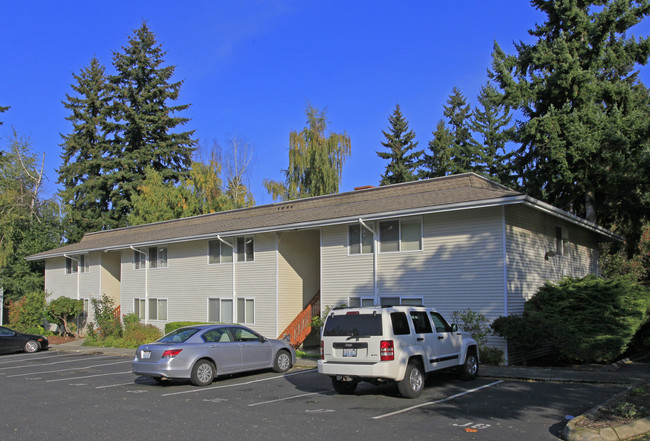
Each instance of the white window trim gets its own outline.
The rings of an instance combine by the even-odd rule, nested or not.
[[[373,296],[348,296],[347,301],[347,306],[350,307],[350,303],[351,303],[350,299],[353,298],[359,298],[360,307],[363,307],[363,301],[366,300],[370,300],[374,306],[375,301]]]
[[[240,322],[237,317],[236,323],[251,325],[254,325],[255,323],[256,312],[255,307],[255,298],[245,297],[238,297],[237,300],[238,303],[240,299],[244,301],[244,321]],[[253,301],[253,321],[247,321],[246,312],[246,302],[248,301]],[[239,314],[239,305],[237,305],[236,312],[237,310],[237,314]]]
[[[424,251],[424,222],[422,216],[418,216],[416,217],[394,219],[379,221],[377,227],[378,235],[378,239],[377,241],[379,249],[378,252],[381,254],[413,253],[420,253]],[[402,221],[413,221],[419,219],[420,223],[420,249],[416,250],[402,250]],[[381,230],[381,223],[388,222],[395,222],[396,220],[398,223],[398,251],[382,251]]]
[[[233,323],[235,323],[235,309],[236,305],[235,304],[237,299],[233,300],[233,298],[229,297],[208,297],[206,300],[206,321],[210,323],[226,323],[222,321],[222,304],[224,301],[228,301],[232,302]],[[218,320],[214,321],[215,320],[210,320],[210,315],[209,306],[210,300],[219,300],[219,315]]]
[[[136,297],[134,298],[133,299],[133,313],[138,315],[138,317],[142,320],[147,320],[146,315],[146,306],[147,298],[145,297]],[[145,304],[142,309],[140,309],[139,302],[143,300]],[[137,311],[136,313],[136,304],[138,304]]]
[[[164,321],[164,322],[168,321],[169,305],[169,303],[168,298],[162,297],[150,297],[144,301],[148,302],[147,303],[155,300],[156,304],[156,318],[148,318],[148,320],[153,321]],[[158,303],[162,300],[166,301],[165,302],[166,310],[166,319],[162,319],[158,318]],[[151,315],[151,308],[149,308],[149,315]]]
[[[160,245],[154,246],[144,247],[144,250],[138,250],[140,251],[133,250],[134,255],[140,256],[144,256],[144,266],[141,260],[137,259],[134,256],[132,263],[132,267],[134,271],[139,271],[147,269],[150,270],[165,270],[169,268],[169,247],[166,245]],[[158,262],[158,253],[156,250],[156,260],[157,264],[154,268],[150,264],[149,254],[151,248],[156,248],[157,251],[160,248],[165,248],[167,257],[165,261],[165,266],[161,266]],[[136,269],[136,261],[140,261],[140,267]]]
[[[413,296],[406,296],[392,295],[387,294],[383,295],[380,295],[379,300],[380,306],[381,304],[381,299],[383,298],[390,297],[399,298],[400,305],[390,305],[393,306],[398,306],[402,305],[403,300],[420,300],[422,306],[425,306],[423,297]],[[412,306],[410,305],[403,305],[406,306]]]
[[[356,225],[347,225],[347,255],[352,257],[363,256],[372,256],[374,253],[375,242],[374,237],[367,228],[359,224],[360,232],[359,243],[360,249],[360,253],[351,253],[351,242],[350,227]],[[364,230],[369,234],[371,234],[372,240],[372,250],[368,252],[363,252],[363,234]],[[351,297],[357,297],[356,295]]]
[[[254,263],[255,261],[255,257],[257,253],[256,248],[256,241],[254,235],[250,235],[248,236],[236,236],[234,241],[233,254],[233,261],[236,261],[237,264],[241,264]],[[247,260],[246,249],[246,240],[249,238],[253,240],[253,260]],[[244,238],[244,260],[242,261],[239,260],[239,251],[238,242],[240,238]]]
[[[76,275],[77,273],[84,274],[90,273],[89,256],[88,254],[80,254],[73,257],[65,256],[65,275]],[[68,271],[68,262],[70,262],[70,271]],[[83,265],[81,265],[81,261],[83,258]]]
[[[228,243],[221,239],[211,239],[207,241],[207,263],[209,266],[220,265],[226,265],[233,264],[233,262],[236,258],[236,253],[234,253],[234,247]],[[210,260],[210,243],[215,242],[219,244],[219,262],[215,262],[211,263]],[[224,246],[231,247],[229,248],[233,251],[232,256],[232,260],[229,262],[223,262],[222,259],[223,256],[222,251]],[[239,263],[245,263],[244,261]]]

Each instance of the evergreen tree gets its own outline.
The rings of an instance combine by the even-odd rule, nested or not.
[[[650,103],[648,91],[638,78],[637,66],[645,65],[650,54],[650,37],[628,37],[626,32],[650,14],[650,3],[646,0],[633,1],[627,0],[579,0],[549,1],[535,0],[533,5],[547,16],[545,21],[529,32],[536,40],[531,44],[521,42],[515,45],[516,55],[507,55],[495,44],[491,76],[502,90],[505,104],[519,110],[525,118],[517,124],[516,141],[521,144],[515,153],[513,165],[523,190],[529,194],[606,226],[615,228],[628,236],[628,245],[633,248],[643,220],[650,212],[646,196],[650,190],[648,175],[643,170],[648,161],[648,142]]]
[[[453,142],[450,153],[450,171],[452,174],[468,172],[472,171],[475,172],[479,171],[477,164],[480,160],[480,154],[475,141],[473,140],[470,128],[471,112],[471,106],[467,104],[466,99],[458,88],[454,87],[442,114],[447,118],[453,138]]]
[[[0,106],[0,113],[3,113],[7,111],[10,107],[6,107]],[[4,122],[0,121],[0,126],[4,124],[2,123]]]
[[[477,164],[477,172],[506,184],[513,184],[509,178],[508,156],[506,149],[512,117],[508,108],[502,104],[500,95],[491,84],[487,84],[481,88],[478,98],[480,106],[473,109],[470,129],[476,134],[480,135],[482,142],[477,144],[480,159]]]
[[[399,105],[396,105],[394,112],[389,118],[390,128],[390,132],[382,131],[387,141],[380,143],[389,150],[386,152],[376,152],[379,157],[390,161],[386,168],[385,172],[381,178],[380,185],[385,185],[398,183],[412,181],[417,179],[417,170],[421,163],[420,157],[423,153],[423,150],[413,151],[418,143],[412,141],[415,137],[415,133],[409,130],[407,121],[403,116]]]
[[[61,135],[63,139],[61,159],[63,164],[57,171],[59,175],[57,183],[64,184],[60,194],[65,214],[64,223],[66,230],[66,237],[69,242],[78,242],[86,232],[95,231],[113,226],[110,217],[110,193],[111,189],[108,178],[113,171],[107,163],[107,156],[109,145],[106,138],[109,98],[106,91],[106,78],[104,68],[96,58],[92,58],[89,66],[82,70],[80,74],[72,74],[77,83],[71,86],[76,95],[66,94],[66,100],[62,103],[71,113],[66,119],[72,123],[73,129],[69,135]]]
[[[264,186],[274,199],[286,200],[337,193],[342,175],[342,168],[346,158],[350,155],[351,148],[350,137],[344,132],[343,134],[331,133],[326,136],[327,122],[325,111],[320,111],[309,104],[306,111],[307,117],[307,126],[300,132],[290,131],[289,162],[289,168],[283,171],[286,178],[285,182],[264,180]]]
[[[190,119],[174,115],[190,107],[187,105],[170,105],[169,102],[177,100],[182,82],[170,82],[175,66],[163,66],[165,53],[157,43],[153,32],[143,23],[128,40],[129,44],[113,54],[113,63],[117,73],[109,78],[109,89],[112,101],[110,130],[112,147],[110,152],[112,172],[108,184],[112,187],[111,204],[114,215],[113,225],[124,225],[126,217],[131,210],[131,202],[145,176],[145,170],[149,167],[161,174],[164,183],[175,184],[188,177],[195,142],[191,137],[194,131],[172,132],[179,126],[187,123]]]
[[[423,157],[423,166],[420,175],[421,178],[430,178],[446,176],[451,173],[452,167],[451,161],[452,151],[454,144],[454,136],[446,127],[444,120],[440,120],[437,125],[436,129],[433,133],[433,139],[428,144],[428,149],[432,154],[425,153]]]

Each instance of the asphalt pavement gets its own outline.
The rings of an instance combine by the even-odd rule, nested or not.
[[[606,384],[632,386],[636,384],[650,382],[650,351],[610,365],[590,365],[567,368],[545,367],[499,366],[480,365],[480,377],[526,381]],[[650,433],[650,418],[645,418],[623,427],[599,429],[581,429],[570,423],[565,427],[564,438],[571,441],[594,440],[618,440],[635,438]],[[58,351],[125,356],[132,357],[135,349],[83,346],[83,340],[79,339],[72,342],[56,345],[51,345],[51,350]],[[297,358],[296,367],[309,368],[316,368],[317,360],[310,358]],[[594,412],[600,405],[589,411]]]

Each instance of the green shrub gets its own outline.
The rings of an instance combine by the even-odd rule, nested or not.
[[[8,302],[8,310],[9,326],[13,329],[19,332],[30,333],[38,333],[42,334],[44,330],[43,326],[46,301],[45,300],[46,294],[42,291],[38,291],[27,294],[18,300]]]
[[[110,336],[117,337],[117,338],[121,337],[122,329],[119,316],[116,315],[116,308],[113,299],[103,294],[101,299],[90,299],[94,310],[95,319],[97,327],[98,338],[103,340]]]
[[[171,322],[166,324],[165,327],[164,333],[167,334],[177,329],[182,327],[194,325],[209,324],[208,322],[196,322],[184,321],[180,321],[178,322]]]
[[[520,351],[523,358],[523,365],[527,364],[527,355],[530,350],[538,347],[542,343],[546,336],[543,324],[538,321],[531,320],[525,313],[524,316],[511,315],[509,316],[502,316],[496,319],[491,325],[493,332],[497,335],[506,338],[515,351]]]
[[[141,344],[150,343],[157,340],[162,337],[162,333],[160,329],[151,324],[131,323],[125,326],[123,341],[126,347],[131,347],[135,348]]]
[[[47,305],[46,311],[48,316],[48,320],[53,323],[59,325],[59,335],[67,334],[73,336],[76,332],[76,326],[73,321],[77,316],[83,312],[83,301],[69,298],[67,297],[60,297],[53,300]]]
[[[140,323],[140,318],[137,314],[133,313],[128,313],[130,314],[123,315],[122,321],[125,327],[126,327],[131,324]]]
[[[461,311],[454,311],[452,315],[452,321],[460,326],[465,331],[469,333],[477,342],[480,350],[487,342],[487,338],[490,333],[490,327],[488,326],[488,322],[486,318],[483,314],[475,312],[468,308],[467,310]]]
[[[479,347],[479,356],[481,364],[494,365],[501,365],[504,361],[504,352],[500,349],[493,347],[487,346]]]
[[[582,279],[565,278],[557,284],[546,283],[524,306],[526,321],[542,324],[550,342],[561,359],[583,363],[612,361],[623,354],[637,332],[648,318],[648,309],[650,305],[650,294],[648,289],[625,277],[604,280],[594,275],[590,275]]]

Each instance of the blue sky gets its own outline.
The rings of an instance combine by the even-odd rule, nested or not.
[[[426,1],[139,1],[49,1],[0,2],[0,106],[12,106],[8,112],[0,115],[0,146],[5,149],[12,131],[30,138],[34,152],[45,153],[45,196],[56,194],[56,169],[60,166],[61,136],[72,130],[62,103],[74,80],[71,76],[87,66],[94,55],[113,73],[112,54],[125,46],[132,31],[146,21],[167,53],[165,63],[176,66],[174,80],[184,80],[179,103],[192,105],[183,115],[191,119],[187,126],[203,144],[210,145],[215,140],[226,149],[229,140],[237,136],[254,149],[249,183],[258,205],[273,202],[261,184],[264,178],[283,180],[281,170],[288,165],[289,132],[305,127],[307,102],[327,110],[330,130],[349,133],[353,152],[343,169],[342,192],[364,185],[377,185],[387,163],[376,155],[395,105],[399,103],[422,149],[426,147],[452,88],[457,85],[472,104],[487,76],[494,40],[508,53],[514,53],[513,41],[531,41],[526,31],[544,18],[524,0],[471,0],[460,2]],[[650,24],[646,21],[635,28],[636,35],[648,35]],[[650,69],[642,68],[641,77],[646,85],[650,84]]]

